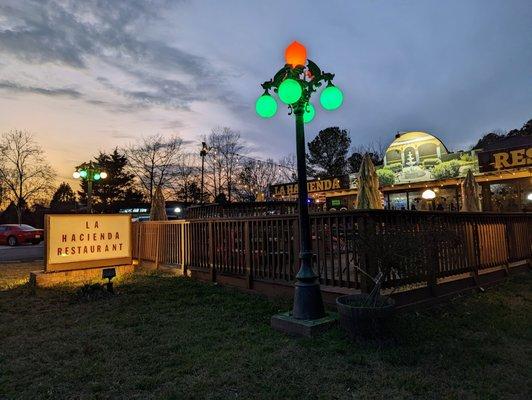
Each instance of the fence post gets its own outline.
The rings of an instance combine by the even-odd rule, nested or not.
[[[434,240],[430,232],[436,229],[440,229],[429,225],[437,225],[435,224],[430,224],[427,226],[421,228],[425,231],[423,235],[424,236],[426,243],[423,245],[428,246],[428,256],[427,265],[428,271],[427,282],[427,286],[431,295],[437,297],[437,274],[439,267],[438,240]],[[428,227],[430,230],[426,231]],[[437,235],[441,234],[439,231]]]
[[[181,235],[180,246],[180,258],[182,271],[183,275],[187,275],[186,257],[185,254],[186,249],[187,245],[187,242],[185,238],[185,223],[184,221],[180,223],[180,231]]]
[[[364,273],[360,274],[360,289],[362,293],[370,293],[376,283],[372,280],[376,275],[375,262],[369,253],[369,249],[376,239],[377,240],[376,236],[375,225],[371,213],[363,213],[358,217],[357,221],[359,236],[359,241],[363,241],[359,247],[359,256],[360,268]]]
[[[481,249],[480,248],[480,244],[478,228],[478,224],[475,220],[473,223],[473,243],[474,259],[475,261],[472,269],[473,277],[477,286],[480,287],[478,272],[479,267],[481,258],[480,253]]]
[[[250,235],[250,231],[249,227],[250,221],[246,219],[244,226],[244,249],[245,265],[247,281],[247,287],[248,289],[252,288],[253,284],[253,280],[251,266],[251,256]]]
[[[510,262],[512,258],[511,258],[514,253],[512,247],[513,238],[512,231],[512,225],[509,218],[507,216],[505,219],[505,233],[507,256],[506,261],[504,265],[504,267],[506,275],[510,275],[509,266]]]
[[[142,233],[142,227],[141,222],[135,222],[135,227],[137,235],[136,234],[137,241],[136,245],[137,249],[137,260],[139,266],[141,262],[141,253]]]
[[[158,271],[159,268],[159,258],[160,240],[160,224],[156,224],[156,247],[155,262],[155,266]]]
[[[209,263],[211,275],[211,280],[216,283],[216,272],[214,262],[214,231],[213,222],[209,220],[208,225],[208,251]]]
[[[295,275],[297,272],[299,268],[299,260],[300,262],[299,255],[299,223],[298,219],[293,219],[292,229],[293,239],[293,244],[292,242],[293,248],[294,262],[292,266],[290,267],[292,268],[290,276],[291,279],[295,279]]]

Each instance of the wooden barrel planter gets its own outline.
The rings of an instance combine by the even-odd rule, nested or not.
[[[368,338],[383,337],[387,332],[387,328],[395,310],[395,301],[388,297],[378,296],[375,306],[367,306],[368,294],[344,295],[337,298],[336,303],[340,319],[340,324],[347,332],[351,339],[355,339],[359,337]]]

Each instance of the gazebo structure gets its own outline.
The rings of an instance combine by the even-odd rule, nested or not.
[[[426,159],[433,158],[441,159],[442,154],[449,154],[448,150],[440,139],[428,133],[419,131],[414,131],[395,135],[397,136],[388,148],[384,157],[384,165],[394,164],[399,163],[403,166],[409,166],[409,163],[416,162],[411,165],[418,165]]]

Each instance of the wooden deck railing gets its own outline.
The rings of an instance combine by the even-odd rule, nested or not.
[[[133,257],[137,259],[154,262],[157,264],[165,264],[172,265],[184,268],[188,261],[190,241],[188,230],[188,222],[181,220],[176,220],[172,221],[159,221],[135,222],[133,225]]]
[[[511,262],[530,259],[532,255],[532,214],[452,213],[379,210],[311,214],[311,221],[314,270],[319,274],[321,284],[331,287],[361,288],[361,268],[365,271],[373,258],[372,253],[401,238],[412,249],[404,267],[386,277],[385,286],[392,287],[415,284],[436,285],[438,279],[469,272],[476,276],[484,269],[507,265]],[[273,215],[162,222],[144,222],[135,224],[135,257],[153,262],[175,265],[181,268],[223,274],[255,280],[285,282],[292,282],[298,269],[298,221],[296,215]],[[361,237],[371,237],[377,246],[360,246]],[[460,240],[446,240],[453,235]]]

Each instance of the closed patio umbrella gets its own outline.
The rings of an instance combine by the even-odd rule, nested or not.
[[[383,207],[379,190],[379,182],[374,165],[369,155],[366,153],[363,157],[359,172],[358,187],[358,193],[355,204],[355,209],[382,209]]]
[[[481,211],[480,206],[479,187],[475,180],[473,173],[471,169],[469,169],[465,178],[461,184],[461,190],[462,204],[461,211],[466,212],[477,212]]]
[[[155,221],[164,221],[168,220],[166,212],[164,195],[163,194],[160,185],[156,190],[152,201],[150,213],[150,220]]]

